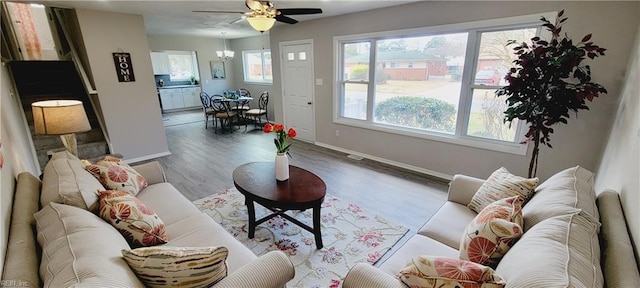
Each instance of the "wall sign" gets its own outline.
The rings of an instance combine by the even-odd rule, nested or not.
[[[113,54],[112,52],[119,82],[135,82],[135,78],[131,60],[130,53],[117,52]]]

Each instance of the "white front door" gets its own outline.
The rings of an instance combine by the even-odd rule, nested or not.
[[[303,40],[301,41],[280,43],[281,58],[282,62],[281,68],[283,96],[283,105],[284,117],[286,126],[295,128],[297,132],[297,139],[310,142],[315,142],[315,130],[313,102],[314,95],[313,82],[313,57],[312,44],[311,40]]]

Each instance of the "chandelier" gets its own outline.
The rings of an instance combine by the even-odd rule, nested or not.
[[[232,59],[234,56],[234,51],[228,50],[227,51],[226,44],[226,39],[223,39],[224,43],[224,50],[220,51],[216,51],[217,56],[221,59],[226,59],[224,60]],[[222,32],[223,35],[227,33],[223,32]]]

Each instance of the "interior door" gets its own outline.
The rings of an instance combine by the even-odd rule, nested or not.
[[[313,56],[311,40],[303,40],[302,42],[290,43],[281,43],[281,57],[282,61],[281,70],[282,80],[284,117],[286,126],[295,128],[297,132],[297,139],[310,142],[315,142],[315,128],[313,102],[314,98],[313,91]]]

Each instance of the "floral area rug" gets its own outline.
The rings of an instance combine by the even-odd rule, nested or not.
[[[257,255],[261,255],[278,248],[288,254],[296,269],[295,278],[288,283],[288,287],[339,287],[348,270],[358,262],[366,262],[374,264],[409,230],[405,227],[391,223],[379,216],[365,212],[360,206],[342,201],[330,195],[326,195],[321,210],[321,228],[324,247],[318,251],[312,233],[279,216],[273,218],[257,226],[254,239],[248,239],[248,213],[244,201],[244,196],[235,189],[231,188],[205,198],[194,201],[196,206],[211,217]],[[310,226],[312,222],[312,210],[301,211],[289,211],[288,214]],[[259,219],[271,213],[265,208],[256,203],[256,217]]]

